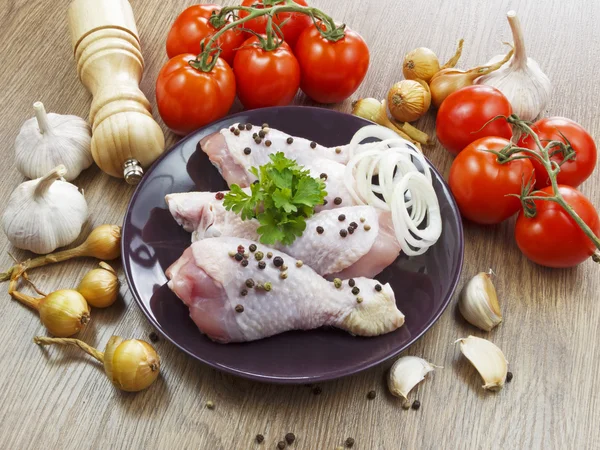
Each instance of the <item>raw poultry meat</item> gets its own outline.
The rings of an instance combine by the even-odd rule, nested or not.
[[[368,277],[375,276],[394,261],[400,252],[400,247],[393,232],[390,213],[379,212],[370,206],[352,206],[319,212],[307,220],[306,232],[287,247],[281,247],[285,252],[307,264],[320,275],[326,276],[346,278],[362,275]],[[217,199],[216,193],[206,192],[192,192],[188,193],[166,195],[166,199],[170,212],[176,221],[192,234],[192,241],[221,236],[238,237],[253,240],[259,240],[257,230],[259,223],[255,220],[242,220],[238,214],[226,210],[221,199]],[[342,229],[347,231],[346,238],[339,235]]]
[[[394,294],[389,284],[381,285],[375,280],[360,277],[337,285],[323,278],[305,264],[297,263],[296,259],[286,254],[245,239],[230,237],[221,237],[196,241],[166,272],[169,279],[168,286],[189,308],[191,317],[200,330],[210,338],[221,343],[252,341],[290,330],[308,330],[323,326],[333,326],[361,336],[375,336],[394,331],[404,323],[404,316],[396,306]],[[264,257],[258,262],[258,252],[274,254],[271,259]],[[248,252],[251,244],[257,245],[256,252]]]
[[[302,138],[291,137],[277,130],[269,130],[263,139],[258,144],[252,136],[263,129],[259,127],[245,128],[240,131],[240,127],[236,124],[229,129],[224,129],[208,136],[201,140],[200,146],[221,174],[230,187],[234,183],[242,187],[247,187],[257,178],[248,170],[252,167],[259,167],[270,162],[269,155],[278,152],[282,152],[289,158],[308,169],[315,178],[325,175],[326,188],[328,193],[325,206],[316,209],[327,209],[334,208],[340,204],[335,202],[336,198],[340,199],[342,205],[350,205],[354,204],[353,200],[344,183],[345,164],[348,158],[348,150],[344,145],[340,154],[336,153],[335,148],[326,148]],[[288,145],[288,139],[292,139],[292,143]]]

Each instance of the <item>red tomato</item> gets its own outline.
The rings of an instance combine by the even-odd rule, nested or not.
[[[542,118],[532,126],[533,131],[537,134],[543,146],[547,142],[552,140],[563,141],[561,133],[565,136],[576,153],[576,157],[562,164],[557,179],[559,184],[577,187],[591,175],[596,165],[597,159],[597,149],[593,139],[585,129],[572,120],[560,117]],[[547,172],[543,166],[536,158],[532,159],[536,172],[536,190],[551,185]],[[538,150],[538,148],[532,137],[525,134],[519,141],[518,146]],[[562,155],[556,154],[552,159],[559,163],[563,160]]]
[[[219,58],[214,68],[208,74],[190,66],[189,61],[197,57],[193,54],[183,54],[170,59],[163,67],[159,73],[156,86],[156,98],[159,112],[166,125],[177,134],[185,135],[198,128],[225,116],[229,110],[235,98],[235,79],[233,71],[225,61]]]
[[[284,35],[284,39],[290,46],[293,49],[300,35],[304,29],[312,24],[312,20],[309,15],[295,12],[284,12],[276,15],[273,19],[273,23],[279,26]],[[259,34],[266,34],[267,16],[265,15],[245,22],[242,26],[251,30]],[[242,6],[254,6],[261,9],[263,8],[263,0],[243,0]],[[302,6],[309,6],[305,0],[294,0],[294,2]],[[239,11],[240,18],[246,17],[249,13],[245,11]],[[277,3],[284,3],[282,0]]]
[[[301,34],[295,48],[295,53],[301,68],[301,88],[306,95],[317,102],[324,103],[334,103],[343,101],[356,91],[367,73],[369,62],[369,51],[366,43],[359,34],[346,27],[345,32],[345,37],[336,42],[332,42],[322,37],[316,27],[309,27]]]
[[[571,267],[579,264],[591,256],[596,248],[593,242],[579,227],[576,223],[564,210],[559,204],[549,201],[535,200],[537,212],[534,218],[527,218],[522,211],[518,217],[515,229],[515,237],[520,250],[531,260],[538,264],[549,267],[560,268]],[[591,202],[579,191],[569,186],[559,185],[559,190],[565,200],[591,229],[596,236],[600,235],[600,219],[597,212]],[[552,196],[552,187],[548,187],[539,191]]]
[[[484,137],[470,144],[458,154],[451,167],[449,177],[449,184],[463,217],[480,224],[497,224],[507,219],[516,213],[521,207],[520,199],[507,194],[520,194],[523,180],[527,181],[532,176],[534,171],[532,163],[527,159],[520,159],[501,164],[497,160],[497,156],[485,150],[499,151],[511,143],[508,139],[496,137]]]
[[[436,123],[436,132],[439,142],[451,153],[456,155],[468,145],[474,141],[483,137],[494,136],[510,139],[512,135],[511,127],[507,122],[501,119],[495,121],[482,128],[489,120],[499,115],[509,116],[512,112],[512,108],[507,98],[498,89],[485,85],[476,85],[463,88],[449,95],[442,103],[438,111]]]
[[[245,42],[241,49],[236,54],[233,67],[236,79],[237,91],[238,96],[245,108],[250,109],[271,106],[280,106],[289,104],[293,99],[298,89],[300,82],[300,67],[288,44],[284,42],[275,50],[267,51],[258,46],[259,40],[255,35]]]
[[[175,20],[168,34],[166,46],[168,58],[172,58],[177,55],[185,53],[191,53],[198,55],[201,51],[200,44],[206,38],[211,36],[216,33],[217,29],[212,26],[208,20],[213,12],[217,13],[221,10],[220,6],[212,4],[204,4],[202,5],[194,5],[184,10]],[[233,63],[236,49],[239,48],[245,39],[244,33],[238,30],[232,29],[224,33],[216,42],[222,49],[221,57],[226,60],[229,64]]]

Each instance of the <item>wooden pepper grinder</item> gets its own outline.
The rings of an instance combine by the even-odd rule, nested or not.
[[[124,178],[128,184],[138,184],[144,171],[164,150],[164,134],[152,117],[150,103],[139,88],[144,66],[138,34],[131,6],[127,0],[74,0],[69,7],[68,18],[79,78],[93,96],[90,112],[90,122],[92,126],[92,155],[97,165],[105,172],[114,177]]]

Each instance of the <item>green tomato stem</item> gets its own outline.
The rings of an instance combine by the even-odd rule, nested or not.
[[[198,55],[196,59],[189,62],[192,67],[203,72],[210,72],[216,64],[221,50],[215,47],[217,40],[226,32],[258,17],[268,15],[269,19],[267,27],[267,47],[272,49],[277,47],[273,40],[273,33],[272,18],[280,13],[289,12],[301,13],[311,17],[316,27],[323,37],[333,42],[340,40],[345,36],[344,30],[345,25],[337,27],[333,19],[317,8],[299,5],[290,0],[285,0],[284,4],[262,8],[258,8],[243,6],[232,6],[223,8],[220,13],[213,16],[210,20],[212,25],[220,29],[210,39],[203,48],[202,52]],[[247,17],[237,19],[231,22],[227,23],[226,18],[228,14],[234,13],[237,11],[244,11],[248,13]],[[324,30],[318,25],[317,19],[326,25]]]

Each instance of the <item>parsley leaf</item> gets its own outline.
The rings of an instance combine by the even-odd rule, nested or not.
[[[272,245],[278,243],[289,245],[306,230],[306,218],[313,216],[315,206],[323,204],[326,194],[324,181],[319,178],[313,178],[308,170],[286,157],[284,153],[280,152],[269,155],[271,162],[258,168],[252,167],[249,171],[259,180],[252,184],[249,192],[233,184],[229,193],[225,194],[224,205],[227,210],[231,210],[240,215],[242,220],[257,219],[261,225],[257,230],[260,236],[260,240],[263,244]]]

